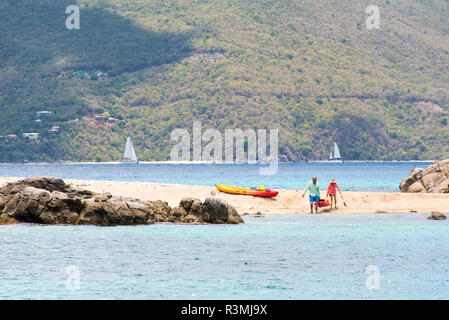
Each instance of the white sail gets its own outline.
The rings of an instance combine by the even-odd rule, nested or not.
[[[331,151],[329,158],[329,160],[333,160],[334,159],[333,155],[333,151]]]
[[[340,152],[338,147],[337,143],[334,142],[334,148],[333,155],[333,159],[338,160],[342,159],[341,158]]]
[[[128,137],[126,143],[125,151],[124,153],[124,157],[125,161],[130,161],[137,162],[137,158],[132,144],[131,139],[132,138]]]

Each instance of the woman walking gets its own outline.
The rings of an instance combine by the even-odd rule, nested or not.
[[[341,193],[340,189],[334,178],[332,178],[330,182],[327,191],[327,195],[325,196],[330,196],[330,200],[331,208],[332,209],[333,204],[336,210],[337,208],[337,195],[336,197],[337,192],[337,188],[340,193]]]

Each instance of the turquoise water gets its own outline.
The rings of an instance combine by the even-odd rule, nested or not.
[[[245,217],[246,225],[185,225],[159,224],[148,226],[120,227],[63,226],[12,225],[0,227],[0,299],[301,299],[449,299],[449,221],[428,221],[423,214],[362,214],[340,215],[317,215],[268,216],[264,218]],[[378,290],[366,288],[367,277],[366,268],[370,265],[376,266],[380,273]],[[69,265],[79,269],[79,287],[67,284]]]
[[[428,221],[423,214],[361,214],[344,215],[308,215],[268,216],[264,218],[245,217],[246,225],[186,225],[164,224],[119,227],[18,225],[0,226],[0,299],[302,299],[449,299],[449,221]],[[125,165],[113,164],[0,164],[0,176],[13,176],[24,177],[50,175],[64,178],[178,183],[194,185],[212,185],[216,183],[252,186],[262,184],[274,188],[302,188],[313,174],[324,184],[335,176],[343,190],[383,191],[396,191],[399,183],[415,165],[425,167],[424,163],[290,163],[280,165],[277,174],[270,176],[259,176],[259,167],[254,165],[158,164]],[[376,275],[367,273],[367,267],[377,269],[379,273],[378,289],[367,287],[366,281]],[[71,281],[70,270],[79,272],[79,283]]]
[[[136,165],[130,164],[0,164],[0,176],[30,177],[35,176],[56,176],[68,179],[84,179],[175,183],[193,185],[208,185],[223,184],[252,187],[262,184],[268,188],[297,189],[303,189],[313,175],[317,175],[319,182],[326,186],[331,178],[336,178],[342,190],[361,191],[398,191],[399,182],[407,176],[413,167],[427,167],[431,163],[366,162],[359,163],[280,163],[277,173],[271,176],[259,176],[260,165],[238,164],[223,165],[211,164],[143,164]]]

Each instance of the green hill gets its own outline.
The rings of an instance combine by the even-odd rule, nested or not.
[[[290,160],[326,159],[333,141],[337,142],[345,159],[380,159],[384,160],[435,159],[449,156],[449,0],[350,1],[300,0],[178,0],[151,1],[147,0],[3,0],[0,4],[0,137],[16,133],[18,141],[0,140],[0,162],[17,161],[108,161],[120,159],[127,135],[131,135],[139,158],[143,160],[167,160],[171,149],[170,132],[175,128],[191,129],[193,121],[200,120],[205,128],[212,127],[224,132],[225,128],[279,128],[279,151]],[[81,9],[81,30],[67,30],[65,8],[76,3]],[[367,30],[365,8],[371,4],[380,6],[380,30]],[[93,115],[106,112],[121,121],[108,124],[94,122]],[[23,132],[40,132],[39,144],[22,139]],[[54,111],[54,115],[36,122],[36,112],[42,110]],[[61,127],[59,135],[47,131],[54,125]],[[79,79],[79,70],[88,73],[92,79]],[[106,72],[108,77],[97,79],[96,71]]]

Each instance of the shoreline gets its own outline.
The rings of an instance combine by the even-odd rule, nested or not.
[[[283,162],[279,161],[278,164],[311,163],[326,163],[333,164],[356,163],[433,163],[439,160],[346,160],[342,162],[335,162],[324,160],[312,160],[310,161],[299,161]],[[120,161],[101,162],[89,161],[80,162],[64,161],[56,161],[54,162],[0,162],[0,165],[41,165],[58,164],[81,165],[108,165],[127,164]],[[145,164],[171,164],[175,165],[184,164],[204,164],[215,165],[213,164],[222,165],[231,165],[237,163],[228,163],[224,162],[218,163],[211,161],[168,161],[141,161],[137,164],[132,163],[132,165]],[[257,165],[264,164],[268,164],[265,162],[258,162],[253,164],[245,162],[241,164]]]
[[[296,190],[278,189],[279,195],[275,198],[259,198],[250,196],[226,194],[218,191],[215,187],[160,183],[92,180],[64,179],[68,184],[98,193],[105,192],[118,196],[137,198],[141,200],[160,200],[165,201],[172,207],[178,206],[181,199],[185,197],[199,198],[202,202],[208,197],[214,195],[223,199],[235,207],[240,214],[255,214],[259,212],[264,215],[277,214],[289,214],[310,213],[310,207],[307,196],[302,198],[302,190]],[[434,210],[444,213],[449,213],[449,194],[414,193],[345,191],[343,195],[348,207],[344,207],[340,196],[338,199],[338,209],[330,211],[337,214],[358,213],[409,213],[413,211],[420,213],[429,213]],[[0,177],[0,186],[7,182],[17,181],[24,178],[10,177]],[[321,191],[321,198],[325,197],[325,191]],[[323,207],[319,212],[329,212]]]

